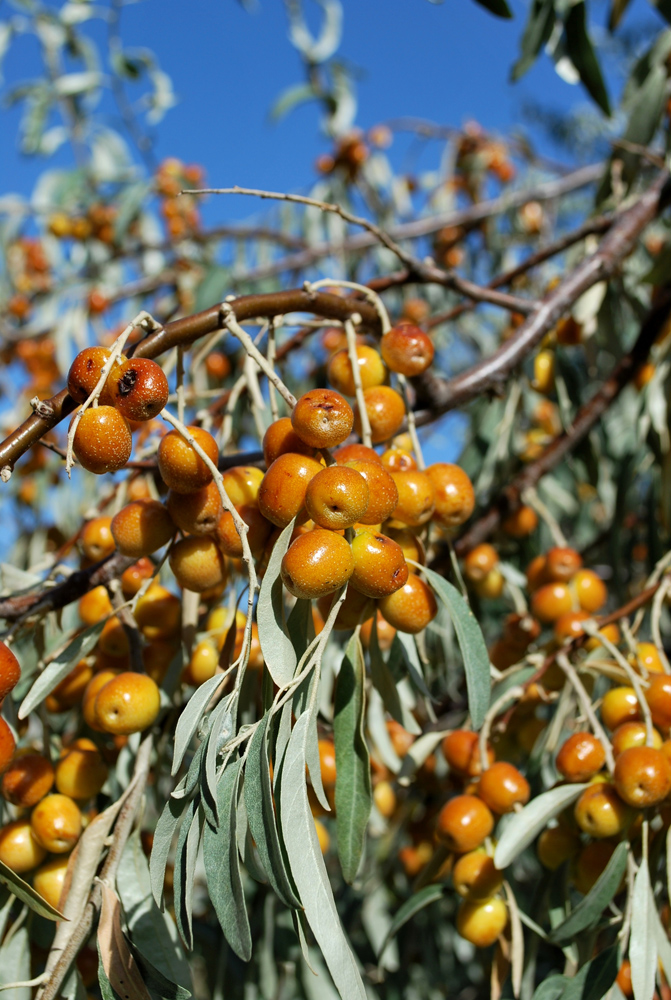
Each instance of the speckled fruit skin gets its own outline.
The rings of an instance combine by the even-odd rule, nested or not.
[[[152,419],[160,413],[167,403],[169,394],[168,381],[161,367],[151,359],[134,358],[124,362],[115,372],[109,382],[112,388],[113,404],[128,420],[142,422]]]
[[[112,612],[112,606],[106,588],[102,584],[83,595],[79,602],[78,609],[79,615],[82,621],[86,625],[93,625]]]
[[[463,567],[464,575],[469,581],[474,583],[483,580],[499,562],[498,554],[495,548],[491,545],[487,543],[483,543],[472,549],[465,557]]]
[[[408,528],[398,528],[385,525],[383,531],[386,534],[399,544],[407,561],[410,559],[422,565],[426,565],[426,554],[423,543],[419,537]]]
[[[626,721],[639,721],[641,717],[639,704],[634,688],[627,686],[620,686],[608,690],[603,698],[601,706],[601,717],[604,724],[607,728],[614,731]],[[646,695],[649,702],[649,690]],[[657,723],[653,714],[653,722]]]
[[[380,610],[387,622],[399,631],[415,634],[423,630],[433,619],[437,613],[437,604],[432,590],[422,579],[414,574],[410,573],[404,586],[394,593],[380,601]]]
[[[227,495],[234,506],[251,505],[256,505],[258,501],[259,488],[264,477],[263,471],[256,466],[234,466],[223,473],[223,484]]]
[[[293,428],[291,418],[283,417],[273,422],[268,428],[264,435],[262,445],[265,463],[267,468],[281,455],[287,453],[295,453],[314,458],[315,449],[302,440]]]
[[[410,452],[402,448],[392,447],[384,451],[381,457],[381,463],[388,472],[399,472],[417,470],[417,464],[415,459]]]
[[[31,870],[41,864],[45,859],[47,852],[36,839],[33,833],[31,825],[28,819],[20,819],[8,823],[0,829],[0,860],[18,874],[22,874]]]
[[[532,614],[542,622],[546,624],[552,623],[572,610],[573,601],[571,593],[567,584],[557,582],[543,585],[533,593],[531,603]]]
[[[335,447],[343,443],[352,431],[354,417],[350,404],[338,393],[330,389],[317,388],[303,395],[298,401],[292,413],[291,420],[294,430],[305,443],[317,449]]]
[[[581,609],[590,613],[596,613],[605,605],[608,595],[607,587],[600,578],[593,570],[581,569],[573,577],[571,583]]]
[[[111,351],[101,346],[96,346],[83,349],[76,357],[68,373],[67,385],[70,396],[78,403],[84,403],[95,389],[103,368],[110,356]],[[99,397],[99,405],[113,406],[113,387],[114,377],[126,359],[123,354],[114,365]]]
[[[376,605],[374,600],[363,595],[350,584],[344,600],[339,609],[335,619],[333,627],[335,631],[349,630],[370,619],[375,615]],[[325,621],[328,616],[333,598],[331,593],[318,599],[317,608]]]
[[[354,562],[354,568],[351,579],[353,586],[366,596],[376,599],[382,598],[394,593],[408,581],[408,569],[401,547],[389,537],[377,532],[360,531],[356,536],[351,545]]]
[[[72,799],[59,793],[47,795],[34,809],[31,815],[31,824],[34,836],[43,847],[51,853],[60,854],[70,851],[78,840],[82,830],[82,817],[79,808]]]
[[[171,490],[168,494],[166,504],[171,517],[175,525],[181,530],[190,534],[199,535],[209,534],[214,531],[223,511],[221,499],[216,483],[211,482],[199,490],[188,494],[177,493]]]
[[[45,901],[55,908],[59,910],[60,897],[64,886],[68,863],[68,857],[59,856],[51,859],[41,866],[35,872],[32,880],[34,888]]]
[[[436,506],[436,492],[431,479],[427,474],[417,470],[390,473],[398,491],[398,503],[392,515],[393,519],[414,527],[424,524],[431,518]]]
[[[382,464],[381,457],[374,449],[359,443],[351,443],[340,447],[333,452],[333,456],[338,465],[344,465],[356,460],[360,460],[371,461],[379,465]]]
[[[371,431],[371,439],[373,444],[384,442],[393,437],[399,430],[405,417],[405,404],[402,396],[389,386],[380,385],[364,391],[364,403],[368,417]],[[357,434],[361,436],[361,422],[357,405],[354,415],[354,427]]]
[[[25,808],[30,808],[39,802],[52,788],[55,777],[54,769],[50,761],[45,757],[36,753],[25,753],[12,761],[3,776],[0,789],[4,798],[13,804]]]
[[[166,545],[172,538],[175,533],[175,526],[167,508],[157,500],[149,499],[134,500],[122,508],[113,518],[111,524],[111,531],[118,549],[122,554],[136,559],[151,554]]]
[[[334,465],[323,469],[312,478],[308,484],[305,495],[305,507],[311,519],[319,526],[328,529],[343,529],[351,526],[364,517],[369,506],[370,492],[365,478],[357,471],[347,466]]]
[[[111,680],[98,693],[95,704],[96,715],[98,723],[104,731],[116,735],[127,735],[144,730],[153,723],[158,715],[160,707],[160,694],[156,683],[146,675],[128,672],[124,672]]]
[[[99,793],[107,778],[108,769],[100,753],[90,741],[86,741],[86,745],[78,745],[79,741],[66,751],[57,764],[55,771],[55,781],[58,792],[76,800],[86,800]],[[105,683],[109,683],[117,675],[106,676]],[[96,722],[96,729],[101,729]],[[102,672],[102,677],[108,672]]]
[[[111,531],[111,517],[98,517],[90,520],[83,527],[80,538],[80,543],[84,556],[94,562],[101,560],[114,551],[115,544]]]
[[[459,907],[456,920],[457,930],[461,937],[468,941],[476,947],[483,948],[493,945],[504,930],[508,921],[508,912],[504,901],[496,897],[491,899],[479,902],[466,900]]]
[[[85,470],[98,475],[118,471],[128,462],[132,449],[132,438],[130,428],[125,418],[113,406],[89,407],[82,415],[74,435],[73,450],[77,460]]]
[[[262,553],[273,529],[272,525],[263,515],[256,505],[244,505],[237,508],[239,514],[248,527],[247,537],[252,554],[256,558]],[[230,512],[224,510],[217,524],[215,534],[218,543],[224,554],[232,558],[241,558],[243,554],[242,543]]]
[[[322,468],[319,462],[311,458],[291,453],[279,456],[267,471],[259,488],[258,501],[259,509],[265,518],[278,527],[283,528],[300,512],[304,505],[308,483]]]
[[[530,787],[525,777],[511,764],[504,761],[500,761],[493,764],[482,773],[478,788],[478,794],[493,812],[500,814],[512,812],[516,805],[524,805],[529,801],[530,793]]]
[[[436,493],[434,519],[447,527],[457,527],[464,523],[472,514],[475,506],[475,495],[471,481],[467,474],[458,466],[450,463],[435,463],[427,467],[426,472],[433,484]]]
[[[658,804],[666,798],[671,790],[671,767],[665,755],[658,749],[646,746],[638,746],[626,749],[617,757],[614,772],[614,783],[620,797],[629,805],[636,808],[647,808]]]
[[[207,465],[191,446],[176,430],[172,430],[161,439],[157,456],[160,475],[167,486],[178,493],[191,493],[201,489],[210,483],[213,477]],[[215,440],[208,432],[198,427],[190,426],[186,429],[216,466],[218,459],[218,448]]]
[[[419,328],[411,324],[402,324],[391,329],[382,337],[380,345],[382,357],[390,370],[411,377],[419,375],[431,365],[434,357],[434,346],[429,336]]]
[[[459,795],[449,800],[439,814],[437,822],[437,836],[449,849],[459,853],[469,852],[481,846],[485,839],[491,834],[494,824],[494,818],[487,805],[480,799],[472,795]]]
[[[12,731],[6,721],[0,715],[0,774],[4,771],[13,758],[16,746],[15,740]]]
[[[153,583],[145,594],[139,599],[135,609],[135,618],[138,626],[147,640],[163,638],[171,638],[180,633],[181,629],[181,602],[175,595],[157,583]]]
[[[223,556],[214,539],[209,536],[190,536],[181,540],[172,548],[169,560],[171,568],[180,587],[199,593],[203,592],[224,582],[228,576]]]
[[[387,373],[385,366],[378,351],[366,345],[358,345],[356,351],[360,379],[363,390],[380,385],[385,381]],[[337,391],[347,396],[354,396],[356,391],[348,350],[343,349],[331,356],[327,368],[327,378]]]
[[[18,659],[8,646],[4,642],[0,642],[0,702],[7,696],[19,681],[21,674],[21,669]]]
[[[369,501],[366,511],[356,520],[360,523],[374,525],[380,524],[391,516],[398,503],[398,489],[391,475],[377,462],[364,459],[351,459],[346,463],[347,467],[355,471],[365,479],[369,490]]]
[[[289,591],[297,598],[318,598],[334,592],[346,583],[352,575],[354,562],[350,545],[342,536],[323,529],[316,529],[297,538],[289,547],[282,561],[281,570],[282,580]]]
[[[645,693],[646,699],[650,708],[654,725],[664,734],[668,734],[671,724],[671,676],[664,674],[651,676],[649,687]]]
[[[619,796],[614,786],[604,781],[591,785],[583,792],[576,804],[574,812],[575,820],[582,831],[597,839],[614,836],[622,832],[630,822],[632,817],[630,809]]]
[[[453,887],[461,897],[473,901],[481,901],[491,898],[501,887],[503,880],[503,873],[495,868],[493,860],[484,849],[480,848],[462,855],[455,864],[452,874]]]
[[[605,751],[599,740],[592,733],[574,733],[562,744],[556,759],[556,767],[559,772],[567,781],[578,783],[588,781],[601,770],[605,762]]]

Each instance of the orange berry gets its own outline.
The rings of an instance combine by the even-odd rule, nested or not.
[[[111,613],[113,609],[109,596],[105,587],[101,585],[94,588],[83,595],[79,602],[78,609],[79,615],[83,623],[88,626],[95,624]]]
[[[109,299],[99,290],[93,289],[88,296],[88,309],[91,314],[101,314],[107,310],[109,306]]]
[[[552,393],[555,383],[555,357],[553,352],[549,350],[543,350],[538,353],[534,359],[533,368],[534,373],[532,381],[532,387],[538,392],[544,395]]]
[[[547,582],[546,571],[546,556],[542,554],[535,557],[529,564],[526,571],[527,581],[527,586],[530,593],[532,593]]]
[[[54,768],[46,757],[36,753],[26,753],[17,756],[9,765],[2,778],[1,788],[3,797],[13,804],[24,808],[28,808],[36,804],[50,791],[54,781]]]
[[[378,599],[394,593],[405,584],[408,578],[408,568],[400,546],[390,538],[380,533],[360,531],[352,542],[352,552],[354,563],[354,568],[351,579],[352,585],[362,593],[371,598]]]
[[[215,674],[219,659],[219,654],[214,644],[208,639],[203,639],[193,649],[189,663],[184,671],[183,678],[185,683],[195,686],[199,686]]]
[[[333,532],[318,528],[298,537],[289,547],[282,561],[281,570],[282,580],[289,591],[297,598],[317,598],[330,594],[344,585],[352,575],[354,564],[351,547],[345,538]]]
[[[262,444],[265,464],[267,468],[282,454],[291,453],[307,456],[313,458],[315,453],[315,448],[305,443],[296,432],[289,417],[284,417],[275,421],[270,425],[265,433]]]
[[[97,517],[87,522],[84,526],[80,538],[83,553],[85,557],[93,562],[98,562],[114,552],[115,544],[111,529],[112,518],[108,517]]]
[[[376,607],[374,600],[363,595],[350,584],[347,591],[346,596],[339,609],[333,624],[334,631],[354,629],[363,622],[370,619],[375,615]],[[330,594],[318,599],[317,607],[323,619],[327,617],[334,597]]]
[[[370,493],[368,485],[363,476],[354,469],[347,466],[334,465],[323,469],[314,476],[308,484],[305,495],[305,507],[311,519],[322,528],[339,529],[350,527],[365,516],[369,505]]]
[[[659,804],[671,792],[671,767],[665,755],[658,749],[646,746],[633,746],[622,751],[617,758],[614,773],[614,783],[620,797],[632,807],[645,808]]]
[[[637,644],[636,649],[636,656],[647,673],[661,674],[666,673],[658,650],[654,643],[650,642],[642,642]]]
[[[495,868],[493,860],[482,847],[459,856],[454,866],[452,877],[454,888],[461,897],[474,901],[480,901],[489,899],[496,894],[501,887],[503,880],[503,873]]]
[[[608,690],[603,698],[601,708],[601,715],[604,725],[611,730],[616,730],[623,722],[640,720],[640,707],[634,688],[627,686],[619,686]],[[671,698],[671,684],[670,686],[670,700]],[[647,697],[649,701],[649,691]]]
[[[59,793],[72,799],[85,800],[97,795],[107,780],[107,767],[95,745],[88,741],[78,741],[66,750],[56,766],[55,773],[56,787]],[[112,679],[108,676],[107,683]],[[107,671],[98,676],[104,676]],[[98,680],[94,678],[91,684]]]
[[[435,353],[433,344],[430,338],[423,330],[409,323],[404,323],[389,330],[381,339],[380,347],[383,359],[391,370],[412,378],[422,373],[431,365]]]
[[[599,740],[592,733],[574,733],[562,744],[556,759],[556,767],[559,772],[567,781],[579,783],[588,781],[601,770],[605,762],[605,751]]]
[[[172,430],[161,439],[157,456],[160,475],[168,487],[178,493],[190,493],[198,491],[212,481],[210,469],[194,449],[176,430]],[[216,465],[218,460],[218,447],[213,437],[206,431],[199,427],[189,426],[187,430],[212,462]]]
[[[171,490],[168,494],[166,504],[173,522],[180,530],[189,534],[198,535],[211,534],[215,529],[223,511],[221,499],[216,483],[211,482],[199,490],[188,494],[178,493]]]
[[[668,733],[671,723],[671,676],[664,674],[654,674],[650,679],[650,684],[645,694],[651,713],[654,725],[664,733]]]
[[[155,569],[151,561],[143,557],[134,564],[124,571],[121,577],[121,582],[123,594],[126,599],[135,596],[146,581],[154,575]]]
[[[135,611],[135,619],[145,638],[149,640],[173,637],[181,631],[181,603],[175,595],[157,583],[153,583],[148,590],[138,601]]]
[[[257,557],[262,554],[274,527],[263,515],[256,505],[244,505],[237,508],[237,512],[248,527],[247,538],[253,556]],[[217,524],[215,534],[217,542],[224,554],[232,558],[241,558],[243,554],[242,542],[234,523],[232,514],[224,510]]]
[[[74,847],[82,831],[82,816],[77,804],[70,798],[57,792],[44,797],[34,808],[31,815],[31,825],[35,838],[47,851],[57,854],[68,852]]]
[[[76,357],[68,373],[67,386],[70,396],[78,403],[84,403],[94,390],[100,378],[103,369],[111,355],[111,351],[101,346],[93,346],[80,351]],[[99,405],[113,406],[113,380],[119,369],[126,359],[122,354],[114,364],[103,387],[99,400]]]
[[[188,536],[175,544],[170,552],[169,563],[176,580],[181,588],[201,593],[224,582],[227,578],[227,571],[223,556],[215,540],[210,536]]]
[[[437,836],[449,849],[458,853],[465,853],[478,848],[491,833],[494,825],[494,819],[487,805],[480,799],[472,795],[459,795],[447,802],[439,814],[437,822]]]
[[[321,777],[324,788],[331,788],[335,787],[336,777],[336,763],[334,743],[331,740],[321,739],[318,742],[319,757]]]
[[[619,796],[614,786],[606,782],[600,782],[592,785],[585,789],[576,804],[574,812],[575,820],[582,831],[597,839],[611,837],[621,833],[628,825],[632,818],[630,809]]]
[[[554,547],[547,552],[545,558],[545,576],[548,582],[555,582],[568,583],[582,566],[582,558],[574,549],[567,547]]]
[[[12,760],[16,746],[15,740],[12,731],[4,718],[0,717],[0,774],[5,770]]]
[[[631,965],[629,960],[625,959],[621,965],[616,978],[616,983],[624,995],[624,996],[628,998],[633,996],[633,987],[631,971]]]
[[[390,447],[381,455],[381,463],[388,472],[398,472],[413,471],[417,469],[417,465],[416,461],[410,452],[402,448],[396,447]]]
[[[394,638],[396,634],[396,630],[384,619],[379,611],[377,611],[376,618],[376,625],[378,644],[382,651],[388,651],[391,647]],[[360,635],[362,643],[365,649],[369,649],[373,624],[373,619],[371,618],[362,625]]]
[[[175,526],[167,508],[157,500],[149,499],[134,500],[122,508],[111,521],[111,533],[118,549],[122,554],[136,559],[151,554],[169,543],[175,534]]]
[[[506,905],[503,900],[495,897],[484,901],[465,901],[461,903],[457,912],[456,926],[459,935],[478,948],[484,948],[494,944],[505,929],[508,921],[508,913]]]
[[[397,803],[396,794],[391,784],[385,780],[377,782],[373,790],[373,800],[378,811],[383,817],[387,819],[391,818],[396,810]]]
[[[426,554],[421,539],[408,528],[395,528],[387,524],[384,528],[384,533],[398,543],[402,550],[406,560],[412,560],[422,565],[426,565]]]
[[[605,605],[608,595],[607,588],[598,575],[593,570],[583,569],[577,572],[571,581],[581,609],[590,613],[598,612]]]
[[[647,738],[647,729],[643,722],[630,721],[624,723],[617,728],[613,734],[611,740],[614,756],[618,757],[623,751],[633,747],[645,746]],[[653,745],[654,749],[661,749],[663,745],[662,737],[656,729],[652,729]]]
[[[428,474],[418,470],[412,471],[391,473],[391,477],[396,485],[398,492],[398,502],[392,516],[396,520],[412,526],[419,526],[430,519],[436,508],[436,492],[432,481]]]
[[[404,758],[415,741],[416,737],[410,733],[399,723],[395,720],[387,720],[386,725],[387,731],[394,750],[400,759]]]
[[[535,531],[538,525],[538,517],[535,511],[532,507],[526,505],[522,505],[506,517],[501,525],[504,532],[512,537],[517,539],[527,537]]]
[[[169,394],[168,382],[162,368],[153,360],[141,358],[133,358],[124,362],[115,372],[111,382],[114,406],[129,420],[139,422],[147,421],[158,415],[167,403]]]
[[[532,594],[531,609],[533,615],[546,625],[555,621],[563,615],[571,611],[573,602],[570,590],[566,584],[557,582],[543,585]]]
[[[356,353],[360,380],[363,390],[380,385],[386,380],[386,369],[378,351],[366,345],[356,347]],[[354,396],[356,391],[348,350],[341,350],[332,355],[327,365],[327,378],[338,392],[348,396]]]
[[[330,836],[324,824],[319,820],[315,819],[314,822],[320,849],[324,856],[328,851],[330,846]]]
[[[347,460],[346,467],[360,474],[366,482],[369,492],[369,501],[366,509],[357,520],[360,524],[371,525],[379,525],[392,515],[398,503],[398,489],[393,477],[383,468],[379,462],[360,458]]]
[[[60,901],[65,881],[69,858],[68,856],[58,856],[51,859],[41,866],[34,874],[32,881],[33,887],[45,901],[55,908],[60,909]]]
[[[333,456],[338,465],[345,465],[356,460],[372,461],[379,465],[383,464],[380,457],[375,450],[360,443],[352,443],[347,445],[342,446],[333,452]]]
[[[434,519],[447,527],[457,527],[464,523],[472,514],[475,506],[475,495],[471,481],[467,474],[457,465],[449,463],[435,463],[426,469],[426,473],[433,483],[436,495]]]
[[[298,401],[292,413],[291,420],[293,428],[303,441],[314,448],[331,448],[343,443],[352,431],[354,418],[351,407],[339,393],[326,389],[315,389],[303,395]]]
[[[223,473],[223,483],[226,493],[234,506],[257,505],[260,486],[264,477],[263,471],[255,466],[234,466]]]
[[[279,456],[272,464],[263,478],[258,495],[258,506],[264,517],[280,528],[285,527],[300,512],[304,505],[307,487],[311,479],[322,470],[322,466],[314,459],[293,453],[288,453]]]
[[[103,405],[96,407],[89,407],[82,415],[76,430],[73,443],[73,451],[78,461],[84,469],[98,475],[119,470],[128,462],[132,449],[132,438],[129,425],[121,413],[111,406]]]
[[[386,621],[399,631],[414,634],[423,630],[433,619],[437,613],[437,604],[432,590],[422,579],[413,573],[409,573],[406,583],[398,590],[380,601],[380,610]]]
[[[365,407],[370,425],[372,443],[376,444],[392,438],[399,430],[405,417],[405,404],[402,396],[389,386],[379,385],[365,390],[363,394]],[[357,434],[361,435],[362,431],[359,411],[357,406],[354,413],[354,427]]]
[[[475,590],[478,596],[483,599],[497,599],[502,595],[505,584],[505,579],[499,568],[493,568],[482,580],[475,584]]]
[[[579,892],[587,894],[593,886],[606,867],[615,849],[615,844],[608,841],[597,840],[585,845],[581,850],[576,860],[574,875],[574,883]]]
[[[479,741],[478,734],[468,730],[455,730],[446,736],[442,742],[442,751],[450,770],[463,777],[478,777],[482,772],[479,748]],[[489,744],[487,750],[487,762],[488,766],[494,763],[494,755]]]
[[[586,611],[570,611],[560,616],[554,623],[554,636],[556,641],[561,644],[584,635],[584,629],[582,623],[591,617]]]
[[[18,682],[21,676],[21,669],[18,659],[8,646],[4,642],[0,642],[0,702],[8,695]]]
[[[47,853],[35,837],[29,820],[21,819],[8,823],[0,829],[0,860],[18,874],[23,874],[40,865],[45,858]]]
[[[482,543],[467,553],[464,562],[464,575],[470,582],[474,583],[482,581],[497,565],[499,561],[498,553],[494,547],[487,543]]]
[[[96,719],[99,726],[107,733],[129,735],[143,730],[151,726],[157,717],[160,709],[160,694],[156,683],[148,676],[132,672],[124,672],[111,679],[97,694],[95,704]]]
[[[581,846],[580,838],[576,832],[562,825],[545,829],[540,835],[537,846],[537,853],[539,860],[544,867],[551,871],[555,871],[570,858],[577,853]]]
[[[530,795],[530,786],[526,779],[515,766],[504,761],[494,763],[482,773],[478,787],[478,794],[486,804],[493,812],[501,814],[513,811],[516,805],[524,805],[528,802]]]
[[[59,712],[72,707],[80,703],[86,687],[93,675],[93,666],[85,659],[77,664],[73,669],[53,690],[46,700],[47,710]]]

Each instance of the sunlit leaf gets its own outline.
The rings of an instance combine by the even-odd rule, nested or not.
[[[519,812],[511,816],[496,846],[494,861],[497,868],[503,870],[527,847],[553,818],[580,796],[587,786],[583,784],[570,784],[556,787],[536,797]]]

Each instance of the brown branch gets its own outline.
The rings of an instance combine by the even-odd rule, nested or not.
[[[596,284],[613,276],[635,246],[642,231],[666,204],[668,173],[662,172],[639,199],[629,208],[623,211],[602,241],[596,252],[583,260],[539,305],[532,315],[519,327],[514,336],[505,342],[491,355],[456,377],[446,380],[428,372],[414,381],[419,399],[428,401],[430,408],[426,412],[417,414],[417,424],[424,424],[434,420],[436,416],[463,405],[487,390],[501,391],[507,379],[580,296]]]
[[[610,376],[590,400],[579,409],[571,427],[552,441],[536,461],[531,463],[506,487],[493,505],[455,544],[457,555],[462,556],[489,537],[497,528],[506,515],[520,506],[524,492],[528,489],[536,486],[542,477],[555,468],[587,435],[646,360],[652,345],[664,326],[669,316],[671,303],[671,293],[667,293],[662,300],[648,313],[634,345],[629,353],[623,356]]]

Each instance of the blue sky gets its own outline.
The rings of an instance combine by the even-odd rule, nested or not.
[[[306,188],[314,178],[313,159],[329,145],[318,131],[318,111],[314,105],[302,106],[276,125],[269,121],[268,112],[280,92],[302,79],[300,59],[288,40],[286,17],[282,0],[260,0],[251,14],[235,0],[141,0],[124,9],[122,32],[126,45],[150,46],[172,79],[179,102],[158,127],[157,156],[173,155],[206,165],[209,182],[217,186],[237,184],[286,190]],[[559,110],[587,102],[581,88],[559,80],[549,59],[544,57],[518,85],[509,84],[509,68],[516,54],[527,3],[514,0],[515,20],[507,23],[491,16],[471,0],[446,0],[441,5],[422,0],[344,0],[344,37],[338,54],[360,70],[358,123],[364,127],[401,115],[417,116],[456,126],[473,117],[490,129],[506,131],[520,123],[523,102],[538,99]],[[29,192],[44,163],[23,158],[16,150],[17,109],[1,111],[0,191]],[[23,40],[9,52],[4,69],[6,82],[12,84],[31,75],[34,46]],[[221,218],[248,214],[255,209],[248,204],[219,202]],[[648,5],[638,1],[634,15],[657,23]],[[316,3],[304,1],[315,25],[319,19]],[[595,13],[603,20],[606,5],[598,2]]]

